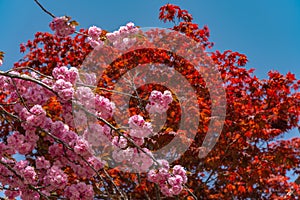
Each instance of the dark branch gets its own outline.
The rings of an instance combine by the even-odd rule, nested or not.
[[[40,4],[38,0],[34,0],[35,2],[42,10],[53,18],[57,17],[56,16],[47,10]]]

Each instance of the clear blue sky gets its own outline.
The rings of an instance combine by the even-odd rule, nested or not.
[[[290,71],[295,74],[298,79],[300,78],[300,0],[290,0],[286,1],[278,0],[228,0],[224,1],[220,0],[192,0],[180,1],[171,0],[167,1],[149,0],[113,0],[109,1],[95,0],[89,0],[85,1],[79,0],[40,0],[41,3],[56,16],[68,15],[79,22],[81,27],[87,28],[92,25],[96,25],[109,31],[114,30],[130,21],[142,27],[168,27],[158,20],[159,8],[167,2],[179,5],[184,9],[186,9],[194,16],[194,21],[198,23],[202,26],[206,24],[210,28],[211,34],[211,41],[215,42],[215,48],[222,51],[228,49],[246,54],[249,60],[248,68],[256,68],[255,74],[261,78],[265,78],[269,70],[277,70],[283,73]],[[46,14],[35,4],[33,0],[0,0],[0,25],[1,29],[0,34],[0,50],[5,51],[5,62],[3,66],[7,69],[15,62],[22,57],[19,53],[19,44],[33,38],[35,32],[40,31],[50,31],[48,25],[52,18]],[[297,132],[295,130],[286,137],[296,136]]]

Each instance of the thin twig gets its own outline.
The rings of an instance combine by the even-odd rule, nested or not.
[[[3,111],[0,110],[1,113],[2,111],[2,113],[7,115],[15,119],[16,119],[21,122],[23,120],[20,119],[16,116],[12,114],[7,111],[6,111],[4,107],[0,105],[0,107],[2,110]]]
[[[82,83],[77,83],[77,85],[91,88],[92,89],[97,89],[102,90],[108,92],[114,93],[121,94],[125,96],[127,96],[138,99],[143,100],[141,101],[150,102],[147,100],[140,99],[141,98],[130,94],[115,90],[112,90],[104,88],[91,85],[87,85]]]
[[[40,76],[45,77],[49,79],[53,79],[53,77],[46,75],[30,67],[17,67],[19,68],[14,68],[6,71],[7,73],[19,70],[27,69],[32,71],[40,75]]]
[[[47,14],[51,16],[53,18],[57,17],[56,16],[46,9],[38,0],[34,0],[37,5]],[[89,37],[89,35],[82,33],[78,31],[75,31],[76,34],[82,35],[88,37]]]
[[[42,10],[53,18],[57,17],[56,16],[43,7],[38,0],[34,0],[35,2]]]
[[[156,198],[157,200],[161,200],[160,193],[159,189],[157,184],[155,182],[155,190]]]
[[[104,168],[103,170],[105,174],[110,180],[115,187],[122,196],[123,198],[127,200],[128,198],[127,199],[126,194],[123,193],[118,186],[114,183],[113,179]]]
[[[15,90],[21,102],[26,109],[30,114],[33,114],[28,107],[24,99],[21,95],[18,90],[18,87],[17,87],[15,82],[13,78],[11,78],[13,84],[15,88]]]
[[[241,138],[241,134],[239,137],[234,140],[229,144],[228,145],[225,150],[224,152],[224,156],[229,150],[229,149],[231,146],[232,145],[236,142]],[[219,167],[215,167],[212,171],[207,179],[204,183],[205,184],[207,184],[209,180],[217,169]],[[223,156],[220,162],[221,164],[225,159],[227,157]]]

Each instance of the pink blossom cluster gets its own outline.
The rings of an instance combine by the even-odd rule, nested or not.
[[[153,155],[150,150],[146,148],[142,148],[143,150],[136,148],[127,147],[127,139],[122,136],[115,136],[112,140],[112,144],[118,147],[113,151],[112,156],[116,162],[126,162],[128,167],[135,171],[142,172],[148,171],[148,169],[152,166],[153,162]],[[139,115],[135,115],[131,117],[130,116],[128,124],[130,129],[129,132],[125,134],[127,137],[131,136],[131,138],[136,145],[142,146],[144,142],[144,138],[148,136],[153,132],[151,123],[145,121],[143,117]]]
[[[59,97],[65,102],[72,99],[74,95],[74,91],[75,93],[73,86],[75,83],[78,77],[78,71],[77,69],[72,67],[69,70],[67,67],[63,66],[64,67],[58,67],[54,68],[52,74],[55,80],[52,87],[55,92],[57,92]]]
[[[38,200],[40,196],[36,191],[31,190],[28,186],[29,184],[33,186],[37,185],[37,174],[32,166],[29,166],[29,165],[28,161],[24,161],[22,160],[18,162],[5,158],[1,158],[1,162],[5,163],[9,165],[14,165],[12,169],[11,170],[7,168],[3,165],[0,165],[0,173],[6,176],[0,176],[0,181],[2,185],[9,185],[10,190],[5,190],[5,195],[10,199],[17,198],[15,197],[21,196],[22,199],[34,199]],[[22,179],[22,180],[16,177],[16,175],[23,178]],[[13,189],[15,188],[19,188],[17,190]]]
[[[154,157],[153,156],[152,152],[148,149],[146,148],[142,148],[143,151],[137,148],[126,148],[125,150],[121,149],[115,149],[112,154],[112,156],[115,161],[120,163],[121,162],[128,167],[132,168],[130,169],[136,172],[145,172],[149,170],[149,169],[153,164],[153,159],[150,157]]]
[[[55,31],[55,35],[62,37],[65,37],[69,35],[74,33],[75,31],[75,26],[73,25],[68,21],[71,19],[65,16],[61,16],[63,17],[55,17],[49,25],[51,29],[51,30]]]
[[[106,125],[102,126],[96,123],[92,123],[94,124],[89,125],[87,129],[84,130],[83,137],[87,142],[88,140],[89,146],[90,144],[92,148],[94,147],[96,148],[100,146],[104,146],[109,144],[112,136],[111,135],[111,129]]]
[[[148,171],[151,166],[153,165],[153,161],[151,157],[149,156],[153,156],[152,152],[148,149],[147,148],[143,148],[144,152],[136,148],[135,147],[134,152],[132,159],[130,160],[132,165],[133,169],[139,172],[144,172]]]
[[[124,35],[129,35],[130,33],[134,33],[138,31],[138,28],[133,24],[135,23],[130,22],[125,25],[126,26],[122,26],[119,28],[120,29],[111,33],[107,33],[106,35],[107,39],[110,39],[108,40],[113,41],[119,38]]]
[[[94,48],[98,46],[104,45],[102,44],[104,43],[100,38],[100,36],[102,32],[102,29],[98,27],[94,26],[93,26],[88,29],[88,35],[89,35],[88,39],[88,43]]]
[[[0,60],[0,66],[4,65],[3,64],[3,60],[1,58]]]
[[[169,163],[165,160],[161,160],[159,161],[161,166],[158,170],[151,169],[148,173],[148,180],[155,183],[159,185],[161,192],[166,196],[170,197],[175,195],[179,195],[183,189],[183,184],[187,183],[187,178],[185,169],[181,166],[180,165],[176,165],[171,169],[170,170]]]
[[[40,194],[30,188],[35,186],[39,187],[43,185],[41,193],[48,195],[57,189],[61,189],[65,191],[65,197],[72,199],[79,199],[92,199],[93,193],[92,187],[78,183],[70,183],[63,169],[70,166],[79,178],[93,177],[95,172],[89,165],[96,170],[103,168],[104,163],[93,155],[89,142],[83,137],[78,136],[78,134],[70,129],[70,125],[65,121],[54,121],[47,116],[43,106],[53,94],[38,84],[32,84],[32,82],[19,79],[14,79],[14,83],[8,78],[1,76],[0,81],[3,86],[1,91],[8,91],[12,94],[11,99],[19,102],[13,105],[15,115],[19,117],[21,121],[21,125],[24,130],[23,132],[13,131],[7,138],[6,143],[0,141],[0,156],[1,162],[7,163],[12,167],[16,174],[0,163],[0,174],[4,174],[8,176],[0,176],[0,182],[5,185],[9,185],[12,190],[6,190],[5,193],[9,198],[14,198],[20,195],[22,199],[40,199]],[[53,70],[53,79],[44,78],[43,79],[35,74],[30,74],[36,79],[50,86],[60,95],[64,110],[67,113],[72,112],[72,105],[68,102],[64,101],[71,98],[64,98],[60,93],[66,88],[58,87],[60,81],[69,87],[73,89],[77,74],[77,70],[72,68],[60,67]],[[39,140],[43,143],[47,141],[49,157],[37,156],[34,164],[27,161],[21,161],[17,162],[3,157],[5,155],[13,155],[17,153],[24,155],[31,155],[37,146]],[[111,116],[112,107],[106,99],[98,97],[99,101],[99,112],[103,110],[105,114]],[[108,127],[99,125],[104,135],[111,133]],[[80,193],[72,195],[68,196],[67,191],[71,191],[73,187]],[[72,149],[72,151],[66,148],[53,137],[58,138]],[[24,102],[28,103],[27,107],[18,101],[19,95],[22,96]],[[40,131],[50,133],[54,137],[47,134],[44,138],[39,136]],[[40,98],[32,98],[33,91],[36,91]],[[109,104],[109,109],[104,106]],[[18,93],[16,93],[16,87],[18,87]],[[50,163],[50,159],[56,161]],[[21,75],[18,73],[14,72],[15,75]],[[82,160],[84,158],[89,164]]]
[[[47,170],[46,175],[43,179],[44,183],[48,186],[48,190],[53,191],[51,190],[63,189],[65,188],[68,182],[68,178],[66,174],[59,168],[61,167],[56,166],[52,166],[51,168]]]
[[[109,100],[109,99],[99,95],[96,95],[95,98],[95,106],[97,113],[98,116],[102,118],[107,119],[111,117],[112,117],[113,113],[115,109],[115,104]]]
[[[149,136],[153,131],[152,126],[150,122],[146,122],[142,116],[138,115],[133,115],[135,116],[130,117],[128,122],[130,129],[129,135],[136,138],[143,138]]]
[[[62,79],[68,82],[69,82],[74,85],[78,77],[79,73],[77,68],[72,67],[68,69],[67,67],[63,66],[61,67],[55,67],[52,72],[53,78],[57,80],[60,79]]]
[[[136,37],[131,37],[131,35],[137,33],[139,29],[131,22],[130,22],[125,25],[126,26],[121,26],[118,30],[111,33],[107,33],[106,36],[108,40],[112,43],[113,47],[118,49],[121,50],[127,49],[133,46],[136,42]]]
[[[25,155],[31,152],[34,148],[38,139],[39,138],[31,134],[28,134],[28,131],[25,136],[16,131],[15,131],[8,139],[7,141],[9,153],[14,154],[18,152],[20,154]],[[32,136],[33,136],[33,138],[29,137]]]
[[[74,96],[75,98],[77,103],[79,103],[84,106],[87,110],[95,108],[95,95],[91,88],[87,87],[79,86],[81,87],[77,87]]]
[[[106,119],[111,118],[115,109],[115,104],[109,100],[109,99],[99,95],[95,95],[91,88],[87,87],[79,86],[81,87],[77,87],[77,88],[74,95],[76,99],[76,102],[82,105],[89,111],[97,115],[102,118]]]
[[[71,200],[80,200],[78,199],[86,200],[93,199],[94,195],[93,187],[82,182],[79,182],[79,183],[71,185],[71,186],[66,187],[65,194],[66,192],[66,197]]]
[[[115,136],[114,138],[113,136],[112,143],[112,144],[118,147],[123,149],[123,148],[127,147],[127,139],[122,136],[118,137],[119,136]]]
[[[151,92],[149,99],[150,103],[149,102],[146,106],[146,110],[150,113],[159,113],[161,114],[167,111],[169,105],[173,100],[173,98],[171,92],[167,90],[166,91],[165,90],[163,94],[159,91],[154,90],[154,91]]]
[[[66,81],[62,79],[58,79],[54,84],[53,86],[53,90],[58,93],[58,95],[61,99],[61,100],[65,102],[72,99],[74,94],[74,90],[73,85],[69,82]]]

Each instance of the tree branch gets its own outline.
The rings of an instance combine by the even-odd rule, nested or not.
[[[38,0],[34,0],[35,2],[42,10],[53,18],[57,17],[56,16],[43,7]]]

